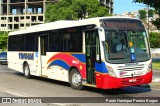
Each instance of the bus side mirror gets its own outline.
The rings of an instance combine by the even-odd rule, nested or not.
[[[101,41],[105,41],[105,34],[104,29],[100,27],[98,30],[100,37]]]

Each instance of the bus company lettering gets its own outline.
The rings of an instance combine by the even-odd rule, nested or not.
[[[19,53],[19,59],[23,59],[34,60],[34,53]]]

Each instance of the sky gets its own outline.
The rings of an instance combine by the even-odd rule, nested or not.
[[[129,12],[142,9],[147,7],[146,6],[146,5],[139,3],[132,3],[133,0],[114,0],[114,14],[120,14],[124,12]]]

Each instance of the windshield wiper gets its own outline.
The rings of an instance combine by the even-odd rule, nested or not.
[[[117,28],[113,27],[112,28],[116,31],[114,32],[118,33],[119,36],[120,34],[120,32]]]

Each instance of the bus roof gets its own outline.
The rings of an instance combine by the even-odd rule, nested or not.
[[[120,16],[122,17],[116,16],[111,16],[109,17],[100,17],[92,18],[81,20],[62,20],[48,23],[40,24],[29,27],[23,30],[11,32],[10,31],[9,36],[12,35],[17,35],[21,34],[30,33],[44,31],[57,29],[66,28],[80,26],[95,24],[96,25],[99,27],[100,26],[99,21],[101,19],[107,19],[122,18],[135,19],[140,20],[136,18],[124,17]]]

